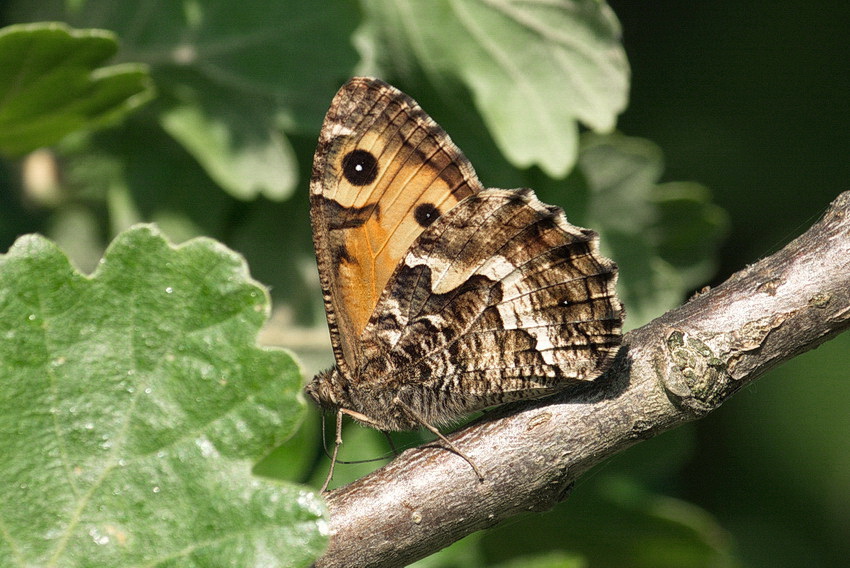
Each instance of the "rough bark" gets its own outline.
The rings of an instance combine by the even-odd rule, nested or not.
[[[713,290],[699,294],[684,305],[627,334],[614,367],[589,388],[498,410],[448,437],[477,463],[486,478],[481,484],[461,457],[431,445],[408,450],[380,470],[328,494],[331,538],[329,548],[315,566],[402,566],[428,555],[477,530],[488,528],[520,512],[548,510],[566,497],[576,479],[594,465],[629,446],[713,411],[728,397],[776,365],[814,347],[850,327],[850,191],[839,196],[819,222],[779,252],[740,271]]]

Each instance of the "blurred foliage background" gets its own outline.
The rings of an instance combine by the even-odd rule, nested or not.
[[[604,248],[622,267],[622,286],[631,328],[678,304],[702,285],[720,283],[733,272],[777,250],[813,223],[832,199],[847,187],[850,139],[846,30],[850,9],[844,2],[777,3],[575,2],[532,3],[467,0],[430,2],[377,0],[334,2],[282,1],[107,2],[103,0],[8,1],[0,5],[0,25],[57,20],[79,30],[109,30],[119,43],[113,58],[109,34],[86,37],[85,77],[60,57],[51,64],[70,70],[11,98],[11,70],[32,61],[24,39],[4,37],[0,89],[0,249],[5,250],[20,233],[41,232],[58,242],[82,271],[90,272],[113,235],[136,222],[153,220],[176,241],[207,234],[245,255],[255,278],[270,286],[275,310],[261,341],[291,348],[301,357],[307,376],[332,362],[311,247],[307,194],[311,158],[323,115],[337,87],[353,74],[376,74],[408,92],[443,126],[471,159],[486,186],[532,186],[543,199],[564,206],[571,221],[600,230]],[[850,394],[850,338],[843,336],[770,373],[706,419],[641,444],[581,479],[570,499],[550,513],[518,519],[487,533],[477,534],[424,561],[421,566],[836,566],[850,557]],[[328,463],[321,454],[319,417],[313,412],[297,435],[257,467],[260,474],[317,484]],[[362,460],[388,451],[380,434],[354,426],[345,430],[345,458]],[[336,482],[344,484],[380,464],[340,465]],[[51,41],[57,53],[73,51],[73,35],[59,27]],[[39,101],[51,101],[57,115],[37,121]],[[398,436],[400,447],[418,443],[418,433]],[[94,93],[99,105],[76,104]]]

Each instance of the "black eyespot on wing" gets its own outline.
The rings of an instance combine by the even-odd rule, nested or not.
[[[347,181],[354,185],[359,186],[367,185],[374,181],[378,174],[378,164],[377,160],[370,152],[358,149],[350,152],[343,157],[342,164],[342,171]]]
[[[426,227],[433,223],[441,214],[438,208],[430,203],[423,203],[418,205],[414,211],[414,217],[417,223],[422,227]]]

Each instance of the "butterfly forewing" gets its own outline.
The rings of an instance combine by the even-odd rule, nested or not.
[[[422,230],[462,199],[482,189],[470,164],[440,128],[405,94],[375,79],[355,78],[337,92],[327,116],[315,157],[311,186],[311,215],[320,274],[337,362],[342,369],[355,368],[360,358],[360,336],[394,270]]]

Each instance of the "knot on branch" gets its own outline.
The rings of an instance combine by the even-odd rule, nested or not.
[[[669,397],[679,406],[689,409],[697,416],[703,415],[718,406],[731,390],[732,379],[725,361],[716,355],[706,343],[695,337],[691,337],[683,331],[675,330],[668,335],[666,342],[668,366],[666,373],[661,373],[663,385]]]

